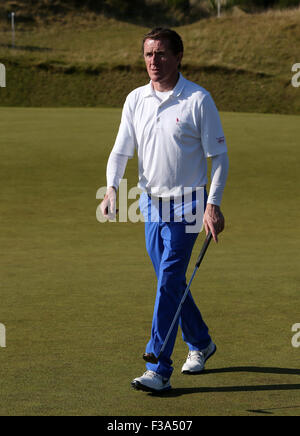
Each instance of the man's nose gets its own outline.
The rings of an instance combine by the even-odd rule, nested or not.
[[[155,53],[153,53],[152,60],[153,63],[156,64],[157,64],[159,60],[159,56]]]

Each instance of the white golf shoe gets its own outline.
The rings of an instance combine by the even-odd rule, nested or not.
[[[201,351],[190,351],[189,353],[186,361],[182,368],[182,373],[185,374],[198,374],[204,371],[205,367],[205,364],[208,359],[214,355],[217,349],[216,345],[212,342],[211,342],[209,346],[205,349]]]
[[[170,380],[166,378],[164,378],[160,375],[153,371],[149,370],[147,370],[141,377],[137,378],[134,379],[131,383],[131,385],[134,389],[139,390],[150,392],[162,392],[171,389]]]

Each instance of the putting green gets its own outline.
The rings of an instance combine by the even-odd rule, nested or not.
[[[299,166],[300,117],[293,116],[223,113],[222,117],[230,152],[230,174],[223,205],[227,226],[218,246],[212,245],[194,282],[192,291],[218,347],[218,353],[207,363],[207,371],[201,376],[182,376],[179,371],[188,351],[179,334],[174,355],[173,390],[161,398],[130,390],[130,380],[143,373],[144,365],[141,356],[149,336],[155,289],[155,276],[145,250],[143,223],[99,223],[96,219],[96,190],[105,184],[106,162],[118,128],[120,109],[14,109],[2,108],[0,112],[1,152],[0,170],[1,278],[0,322],[6,325],[7,348],[0,348],[0,415],[253,415],[300,415],[300,349],[292,346],[292,326],[299,321],[299,245],[300,241],[298,191],[300,179]],[[130,188],[136,184],[136,159],[129,162],[126,174]],[[190,274],[198,254],[199,240],[189,270]]]

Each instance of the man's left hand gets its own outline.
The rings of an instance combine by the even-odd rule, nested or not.
[[[210,230],[211,231],[213,238],[216,243],[218,242],[218,234],[222,232],[224,230],[225,224],[225,220],[223,215],[219,206],[211,204],[208,203],[205,212],[203,220],[204,226],[207,235],[208,234]]]

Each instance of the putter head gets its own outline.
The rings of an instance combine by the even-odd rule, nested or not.
[[[152,353],[145,353],[143,356],[143,358],[146,362],[154,364],[157,364],[158,362],[158,358]]]

